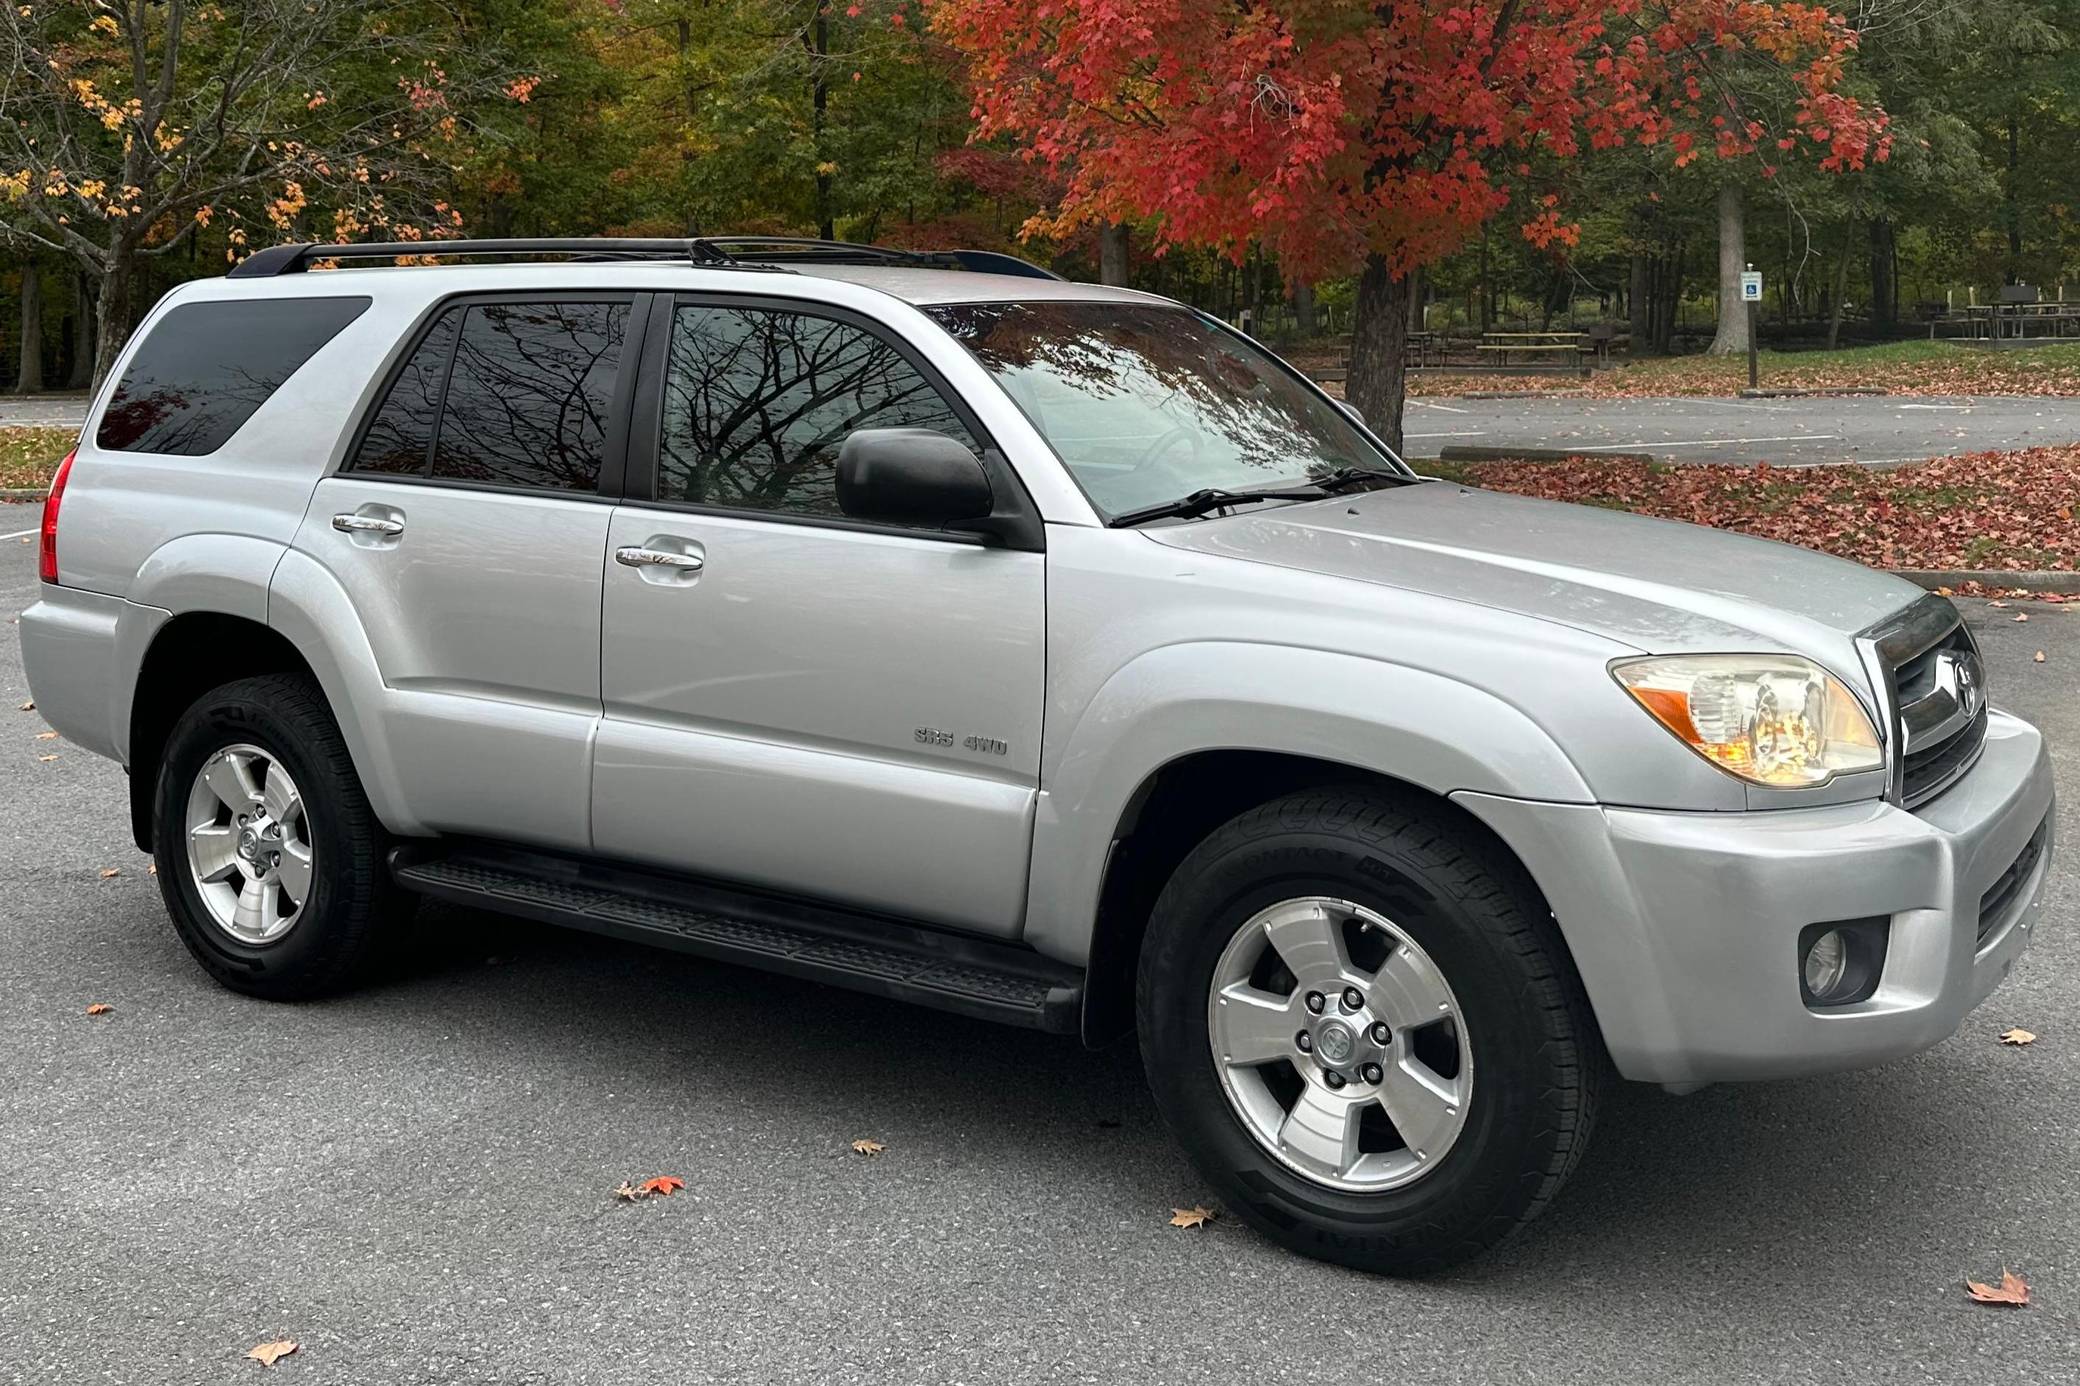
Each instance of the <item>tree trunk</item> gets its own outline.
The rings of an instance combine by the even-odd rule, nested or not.
[[[828,67],[829,41],[827,11],[820,6],[805,41],[811,49],[812,117],[812,141],[815,160],[815,213],[819,228],[818,235],[825,240],[834,239],[833,180],[826,148],[826,133],[828,102]]]
[[[1653,350],[1652,283],[1652,260],[1645,252],[1635,251],[1631,257],[1627,300],[1630,340],[1630,354],[1635,357],[1649,354]]]
[[[1888,217],[1873,218],[1870,228],[1870,267],[1871,289],[1870,311],[1874,329],[1881,336],[1889,336],[1895,325],[1893,274],[1893,252],[1894,228]]]
[[[1739,185],[1729,182],[1720,187],[1717,198],[1719,230],[1719,293],[1717,333],[1706,354],[1715,356],[1746,355],[1750,342],[1749,310],[1741,299],[1741,274],[1746,269],[1744,199]]]
[[[1358,284],[1346,398],[1362,414],[1370,428],[1398,453],[1403,445],[1407,325],[1412,285],[1407,277],[1392,275],[1384,255],[1369,254]]]
[[[120,249],[111,252],[111,266],[103,273],[95,314],[96,327],[92,385],[98,390],[126,342],[130,332],[130,292],[133,267],[122,258]]]
[[[1838,255],[1831,291],[1830,314],[1826,343],[1827,349],[1832,350],[1838,348],[1841,326],[1844,319],[1846,290],[1851,253],[1850,237],[1846,233]]]
[[[1485,222],[1482,228],[1479,263],[1479,296],[1478,329],[1484,335],[1492,330],[1495,307],[1495,300],[1490,275],[1489,231]]]
[[[1294,286],[1292,300],[1298,335],[1304,339],[1311,339],[1316,335],[1317,327],[1315,302],[1311,284],[1303,282]]]
[[[2019,176],[2019,120],[2012,111],[2007,120],[2007,176],[2005,181],[2006,215],[2009,261],[2007,280],[2010,284],[2020,282],[2021,260],[2023,245],[2021,212],[2017,184]]]
[[[1098,237],[1100,282],[1106,285],[1125,286],[1129,283],[1128,227],[1123,223],[1114,222],[1101,226]]]
[[[20,356],[16,388],[21,393],[37,392],[44,388],[42,368],[42,301],[41,278],[37,264],[32,259],[24,261],[20,299],[21,323]]]

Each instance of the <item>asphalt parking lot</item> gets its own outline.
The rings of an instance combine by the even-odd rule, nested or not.
[[[1559,395],[1509,398],[1411,398],[1404,425],[1409,455],[1435,457],[1444,446],[1525,447],[1646,453],[1668,462],[1768,463],[1803,466],[1858,464],[1892,466],[1940,455],[2080,442],[2080,398],[1847,396],[1758,399],[1689,398],[1605,399]]]
[[[1306,1382],[2067,1382],[2080,1372],[2080,914],[2071,813],[2041,935],[2005,989],[1934,1051],[1874,1072],[1692,1094],[1621,1089],[1569,1191],[1532,1233],[1466,1271],[1424,1282],[1391,1282],[1292,1258],[1228,1218],[1198,1232],[1168,1228],[1170,1211],[1208,1196],[1157,1121],[1130,1047],[1090,1055],[1071,1043],[488,916],[427,912],[420,953],[359,994],[314,1006],[273,1006],[221,992],[190,963],[165,923],[146,861],[127,841],[120,769],[37,733],[11,626],[0,654],[0,1382],[218,1382],[264,1375],[245,1350],[283,1336],[303,1347],[265,1375],[286,1382]],[[1973,603],[1997,699],[2047,728],[2068,797],[2080,781],[2080,609]],[[2004,1264],[2031,1279],[2036,1304],[2015,1312],[1968,1304],[1962,1278],[1996,1278]],[[33,550],[0,542],[0,603],[13,613],[33,598]],[[666,1173],[685,1179],[684,1193],[635,1205],[613,1201],[619,1181]],[[2041,1036],[2021,1051],[1994,1041],[2011,1024]],[[887,1144],[872,1160],[847,1149],[862,1136]]]

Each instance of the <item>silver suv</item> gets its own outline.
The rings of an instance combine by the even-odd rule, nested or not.
[[[67,738],[130,767],[130,816],[183,942],[222,984],[259,997],[305,999],[349,983],[386,937],[410,941],[415,896],[484,907],[1098,1042],[1136,1034],[1160,1109],[1221,1200],[1271,1236],[1310,1255],[1401,1273],[1463,1260],[1534,1216],[1576,1164],[1611,1075],[1675,1088],[1848,1069],[1912,1053],[1949,1036],[2024,951],[2050,864],[2053,781],[2039,732],[1989,705],[1976,648],[1949,602],[1848,562],[1718,531],[1484,492],[1416,475],[1344,408],[1248,339],[1177,303],[997,264],[814,243],[452,243],[465,266],[393,267],[424,246],[277,247],[161,301],[114,370],[47,502],[40,599],[20,620],[36,704]]]

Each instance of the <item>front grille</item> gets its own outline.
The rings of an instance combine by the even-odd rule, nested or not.
[[[2010,906],[2032,876],[2045,848],[2050,821],[2048,816],[2006,871],[1981,896],[1976,938],[1982,945],[1992,930],[2002,922]]]
[[[1975,643],[1950,602],[1931,595],[1867,637],[1882,665],[1895,716],[1899,802],[1911,809],[1934,799],[1970,769],[1983,748],[1987,727],[1987,710],[1982,667]]]
[[[1925,748],[1910,749],[1906,754],[1902,784],[1902,802],[1909,808],[1928,802],[1968,770],[1982,749],[1987,725],[1987,714],[1983,708],[1969,724],[1947,739]]]

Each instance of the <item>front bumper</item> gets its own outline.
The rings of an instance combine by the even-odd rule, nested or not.
[[[2039,732],[2021,719],[1995,712],[1977,765],[1940,797],[1912,812],[1878,801],[1809,809],[1737,813],[1678,813],[1528,802],[1475,794],[1453,796],[1514,847],[1543,890],[1579,968],[1612,1057],[1626,1078],[1677,1085],[1804,1075],[1866,1066],[1919,1051],[1944,1039],[2006,977],[2040,919],[2055,832],[2052,770]],[[1807,1008],[1799,987],[1797,936],[1807,924],[1889,916],[1889,945],[1879,985],[1869,1000],[1827,1011]],[[2041,833],[2041,850],[2019,883],[2001,879]],[[1981,900],[1998,884],[1994,903],[1982,920]]]

